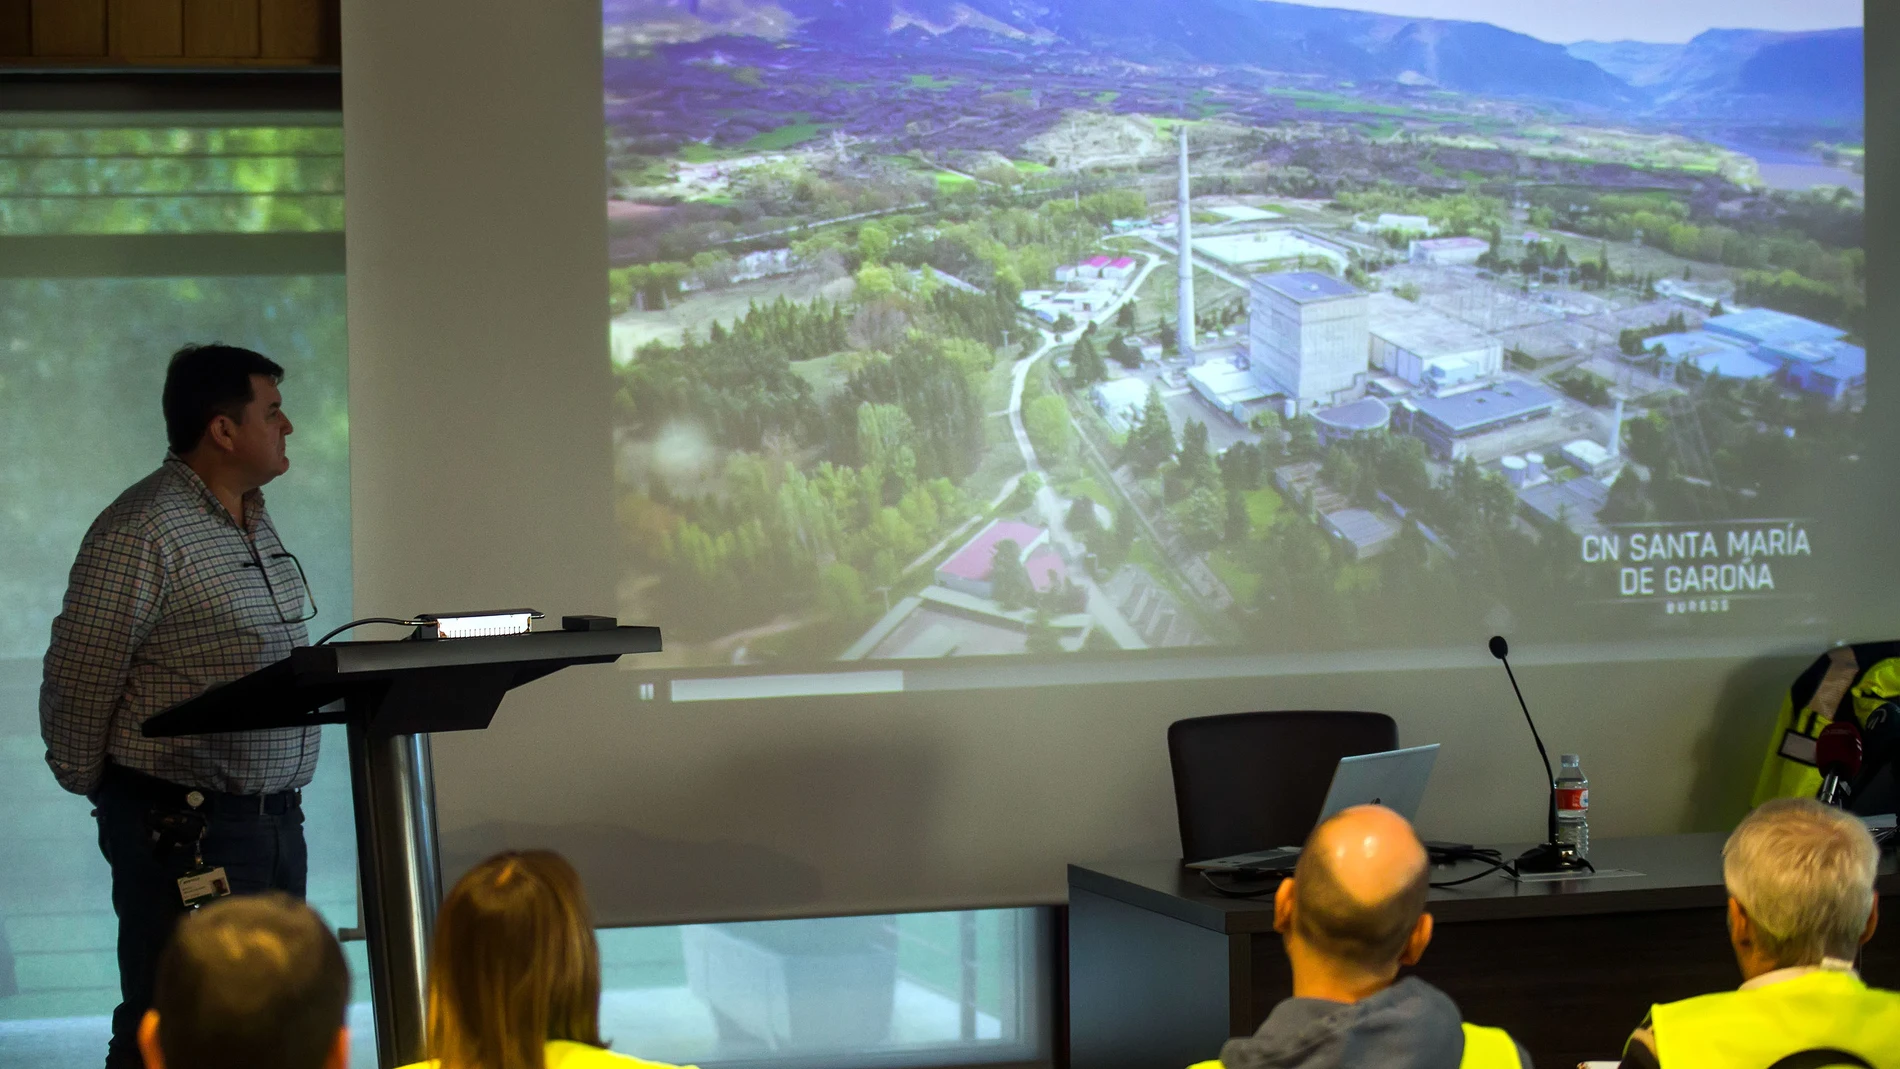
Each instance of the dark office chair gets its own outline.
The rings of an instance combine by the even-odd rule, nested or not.
[[[1184,863],[1262,849],[1301,844],[1315,824],[1340,757],[1397,749],[1397,728],[1391,717],[1381,713],[1332,711],[1244,712],[1187,719],[1170,724],[1168,737]]]

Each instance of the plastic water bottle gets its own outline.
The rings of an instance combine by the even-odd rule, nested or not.
[[[1576,857],[1588,859],[1589,854],[1589,832],[1587,815],[1589,803],[1589,784],[1580,767],[1580,755],[1563,753],[1560,758],[1560,767],[1554,785],[1557,808],[1557,843],[1573,847]]]

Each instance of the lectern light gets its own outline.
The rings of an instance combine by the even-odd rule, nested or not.
[[[421,614],[416,618],[425,622],[425,631],[432,625],[435,637],[447,638],[489,637],[523,634],[530,632],[532,620],[541,618],[544,614],[534,609],[510,609],[448,614]]]

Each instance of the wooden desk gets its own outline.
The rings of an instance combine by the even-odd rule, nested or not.
[[[1598,868],[1636,870],[1640,876],[1519,885],[1501,875],[1431,892],[1428,907],[1437,920],[1436,935],[1415,973],[1452,995],[1469,1021],[1506,1028],[1544,1069],[1568,1069],[1584,1058],[1612,1058],[1651,1004],[1734,987],[1740,980],[1726,934],[1719,833],[1605,840],[1592,845]],[[1216,1055],[1225,1038],[1252,1033],[1275,1003],[1291,994],[1290,968],[1272,924],[1272,900],[1223,898],[1175,860],[1115,862],[1069,868],[1069,976],[1071,1065],[1076,1069],[1178,1069]],[[1863,956],[1862,975],[1876,986],[1900,988],[1900,876],[1891,855],[1883,857],[1879,886],[1884,924]],[[1479,870],[1470,863],[1434,869],[1433,880],[1444,881]]]

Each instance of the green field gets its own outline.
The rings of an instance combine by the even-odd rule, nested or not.
[[[1242,564],[1234,547],[1223,545],[1208,554],[1207,559],[1210,568],[1232,594],[1239,605],[1250,606],[1255,603],[1260,582],[1260,576]]]
[[[828,125],[806,122],[799,122],[782,126],[754,136],[741,144],[740,148],[747,152],[762,152],[779,151],[816,138],[828,129]]]
[[[1276,88],[1268,91],[1270,95],[1291,100],[1295,107],[1303,110],[1350,114],[1377,115],[1407,118],[1424,118],[1429,114],[1413,108],[1372,103],[1341,94],[1295,89]]]
[[[1265,532],[1276,521],[1283,502],[1278,492],[1270,487],[1244,493],[1251,530],[1257,533]]]
[[[804,121],[796,121],[758,134],[736,145],[717,146],[695,141],[684,144],[677,151],[678,160],[688,163],[703,163],[756,153],[782,151],[819,137],[830,129],[829,125]]]
[[[957,84],[959,80],[954,78],[939,78],[933,75],[925,73],[908,75],[907,82],[908,86],[912,88],[935,91],[945,90]]]

